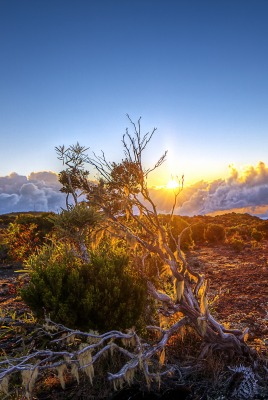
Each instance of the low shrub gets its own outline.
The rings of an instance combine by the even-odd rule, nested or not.
[[[32,223],[23,225],[15,223],[10,223],[4,235],[4,242],[7,246],[8,250],[8,255],[11,260],[18,262],[22,262],[33,253],[34,253],[41,244],[41,240],[39,237],[37,229],[37,225]]]
[[[8,249],[6,245],[1,243],[0,244],[0,263],[5,262],[8,257]]]
[[[52,230],[54,226],[50,213],[42,213],[41,215],[23,214],[17,215],[14,221],[9,223],[7,228],[3,229],[2,238],[3,243],[8,247],[8,255],[11,260],[18,262],[22,262],[39,248],[40,248],[45,241],[47,236]]]
[[[223,225],[211,223],[207,225],[205,232],[205,237],[207,241],[211,243],[215,243],[224,242],[225,240],[225,229]]]
[[[205,239],[205,232],[206,224],[203,222],[197,222],[191,226],[192,236],[193,239],[196,244],[200,244],[204,243]]]
[[[186,251],[190,249],[193,245],[192,230],[191,232],[190,224],[183,218],[179,216],[173,216],[171,220],[170,226],[172,235],[176,242],[177,240],[179,235],[184,231],[184,232],[181,237],[180,246],[183,251]],[[172,238],[170,238],[170,242],[169,245],[173,252],[174,251],[175,251],[177,247]],[[170,218],[169,216],[166,217]]]
[[[146,285],[139,277],[132,275],[127,256],[122,249],[120,251],[105,249],[100,250],[93,253],[89,264],[84,263],[74,255],[70,248],[63,244],[58,246],[45,245],[39,253],[30,257],[26,264],[30,274],[30,283],[21,292],[22,298],[39,317],[43,316],[45,310],[52,320],[71,327],[85,330],[92,329],[103,331],[114,329],[124,329],[140,323],[142,314],[145,309],[147,296]]]
[[[263,232],[259,231],[255,228],[253,228],[251,234],[252,239],[257,240],[255,241],[260,242],[265,236],[265,234]]]
[[[245,245],[244,241],[240,238],[233,236],[235,237],[233,237],[228,240],[228,244],[230,245],[232,249],[238,252],[242,251],[242,249],[243,249]]]

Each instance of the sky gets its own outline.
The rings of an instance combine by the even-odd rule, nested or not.
[[[0,213],[29,207],[55,209],[62,205],[55,176],[63,168],[56,156],[55,146],[79,143],[98,153],[103,150],[110,161],[120,161],[123,155],[121,141],[126,127],[130,127],[126,113],[136,122],[140,116],[143,132],[157,128],[146,155],[145,164],[151,165],[168,149],[168,157],[161,170],[152,176],[151,184],[157,187],[166,184],[172,175],[185,176],[185,199],[187,192],[196,193],[197,212],[213,212],[215,208],[231,207],[227,200],[222,204],[204,205],[204,194],[198,198],[199,189],[206,193],[206,202],[212,202],[211,194],[217,187],[216,182],[230,191],[236,184],[245,201],[241,203],[232,196],[234,208],[261,207],[268,204],[267,150],[268,146],[268,6],[267,0],[85,0],[0,0]],[[261,194],[256,202],[241,189],[244,183],[250,191],[256,183]],[[250,171],[255,173],[255,184],[250,186]],[[185,212],[194,213],[184,205]]]

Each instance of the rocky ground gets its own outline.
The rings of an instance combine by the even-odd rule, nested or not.
[[[23,314],[31,311],[20,298],[19,294],[19,290],[21,286],[25,284],[27,277],[22,272],[16,272],[22,268],[19,264],[9,264],[5,265],[0,265],[0,318],[7,310],[11,314],[18,317]]]
[[[247,244],[241,252],[237,253],[228,246],[224,245],[197,248],[188,254],[188,260],[196,270],[201,271],[209,280],[209,297],[210,305],[213,315],[223,323],[227,324],[231,327],[240,329],[249,328],[249,341],[258,345],[268,346],[268,241],[264,239],[261,243]]]

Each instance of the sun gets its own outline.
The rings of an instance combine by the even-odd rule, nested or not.
[[[179,187],[179,184],[176,180],[172,179],[171,180],[170,179],[166,185],[166,188],[169,189],[175,189]]]

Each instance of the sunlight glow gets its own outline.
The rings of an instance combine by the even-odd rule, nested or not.
[[[179,187],[179,184],[176,180],[172,179],[171,180],[170,179],[166,185],[166,188],[169,189],[175,189]]]

